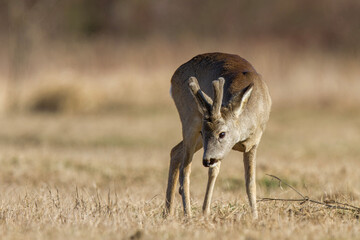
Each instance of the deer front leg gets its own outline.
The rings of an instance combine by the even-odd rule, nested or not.
[[[169,171],[168,180],[167,190],[166,192],[165,211],[164,215],[166,216],[169,215],[173,215],[174,209],[174,202],[176,186],[178,181],[179,174],[179,170],[181,163],[181,162],[183,155],[183,142],[181,142],[175,146],[171,151],[170,157],[171,156]]]
[[[252,147],[249,151],[244,153],[244,163],[245,175],[246,189],[249,201],[253,216],[254,220],[258,218],[258,215],[256,203],[256,156],[257,146]]]
[[[210,212],[210,208],[212,197],[213,191],[217,176],[218,176],[220,170],[221,162],[222,161],[218,161],[217,165],[214,167],[210,167],[208,171],[208,180],[205,197],[202,209],[204,215],[208,215]]]
[[[195,152],[199,150],[202,146],[202,142],[200,136],[199,130],[200,126],[196,126],[192,128],[187,128],[183,129],[183,134],[184,138],[183,143],[183,156],[179,174],[180,186],[179,193],[181,193],[184,210],[184,216],[191,217],[190,193],[190,183],[191,165],[193,156]]]

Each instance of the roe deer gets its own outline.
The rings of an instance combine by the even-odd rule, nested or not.
[[[193,154],[202,147],[204,148],[203,159],[203,166],[209,167],[206,193],[202,209],[204,214],[209,214],[214,184],[220,169],[221,161],[231,149],[244,152],[244,162],[246,189],[254,219],[257,218],[255,172],[256,164],[255,160],[257,148],[269,117],[271,105],[271,99],[266,84],[250,63],[244,59],[236,55],[221,53],[207,53],[195,57],[178,68],[171,79],[171,93],[181,120],[183,140],[171,150],[171,156],[166,197],[166,214],[173,214],[174,209],[175,188],[179,177],[180,183],[179,193],[181,193],[184,211],[185,216],[191,216],[190,199],[190,190],[189,192],[191,166]]]

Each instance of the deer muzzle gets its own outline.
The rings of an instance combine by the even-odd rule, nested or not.
[[[220,159],[211,158],[209,159],[203,159],[203,166],[206,167],[214,167],[218,164],[219,160]]]

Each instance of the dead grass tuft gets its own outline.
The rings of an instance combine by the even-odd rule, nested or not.
[[[57,87],[51,86],[53,87],[42,88],[38,90],[34,93],[34,97],[30,100],[29,109],[30,111],[39,112],[69,112],[79,110],[80,104],[81,104],[81,100],[79,96],[79,90],[72,86],[63,86]]]

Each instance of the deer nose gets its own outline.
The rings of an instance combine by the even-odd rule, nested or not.
[[[206,159],[203,159],[203,166],[205,167],[209,167],[210,165],[210,160]]]
[[[216,165],[219,160],[214,158],[209,158],[211,159],[203,159],[203,166],[206,167],[212,167],[216,166]]]

